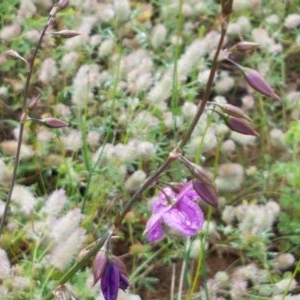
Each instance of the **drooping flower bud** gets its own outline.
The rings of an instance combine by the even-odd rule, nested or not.
[[[233,131],[246,135],[258,136],[260,134],[256,131],[255,131],[251,124],[246,120],[245,119],[230,117],[229,118],[225,118],[225,122],[229,129],[230,129]]]
[[[258,43],[246,41],[241,41],[239,42],[232,47],[232,49],[236,49],[243,52],[250,50],[252,50],[258,47],[259,45]]]
[[[234,66],[235,66],[242,72],[247,83],[255,90],[260,93],[264,95],[272,98],[276,100],[280,100],[279,96],[277,95],[267,82],[257,70],[245,67],[242,66],[231,59],[227,57],[227,61],[231,62]]]
[[[11,59],[18,59],[22,60],[26,65],[28,69],[29,66],[29,62],[16,51],[11,49],[6,51],[5,52],[4,54],[6,58]]]
[[[276,100],[280,100],[279,96],[276,94],[259,72],[253,69],[248,68],[244,68],[243,72],[245,79],[250,86],[255,90],[259,92]]]
[[[40,100],[40,95],[39,95],[35,97],[30,101],[30,102],[27,107],[27,109],[31,111],[35,109],[37,105],[39,100]]]
[[[70,30],[66,29],[65,30],[61,30],[56,32],[51,32],[47,33],[50,34],[58,36],[64,38],[70,38],[80,35],[80,33],[74,30]]]
[[[101,250],[101,251],[97,253],[93,262],[93,270],[94,284],[96,284],[101,278],[107,266],[108,262],[108,258],[106,252],[106,250],[102,249]]]
[[[194,189],[198,194],[202,200],[215,207],[219,206],[218,205],[218,195],[216,190],[214,186],[213,185],[209,185],[205,183],[198,180],[193,180],[193,187]]]
[[[250,121],[250,117],[242,110],[238,107],[227,103],[223,104],[219,104],[218,106],[220,106],[224,112],[230,116],[243,119],[248,120]]]
[[[53,117],[49,117],[49,118],[42,119],[41,122],[46,126],[50,128],[61,128],[69,126],[67,125],[69,124],[65,122]]]

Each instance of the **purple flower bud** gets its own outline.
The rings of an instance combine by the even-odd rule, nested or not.
[[[50,117],[48,118],[42,119],[41,122],[46,126],[50,128],[60,128],[67,127],[68,125],[67,123],[60,120],[56,118]]]
[[[259,72],[253,69],[247,68],[243,68],[241,69],[248,84],[255,90],[261,93],[262,94],[277,100],[280,100],[279,96],[276,94]]]
[[[11,49],[6,51],[5,52],[4,54],[6,58],[13,59],[20,59],[24,60],[24,58],[16,51]]]
[[[198,194],[202,200],[215,207],[219,206],[218,205],[218,195],[216,190],[214,186],[198,180],[193,180],[193,187],[194,189]]]
[[[227,104],[222,104],[218,105],[223,109],[224,112],[230,116],[243,119],[250,120],[250,117],[246,114],[241,109],[236,106],[229,104],[225,103]]]
[[[31,111],[35,109],[37,105],[40,98],[40,95],[37,95],[39,96],[33,98],[30,102],[27,107],[29,111],[30,109]]]
[[[107,266],[108,262],[108,258],[105,250],[100,250],[102,251],[98,252],[93,262],[93,268],[94,284],[96,284],[101,278]]]
[[[101,289],[105,300],[117,300],[118,292],[120,281],[120,272],[118,266],[111,261],[109,261],[106,268],[102,278],[101,279]]]
[[[129,286],[129,282],[127,273],[126,268],[123,262],[118,258],[114,256],[111,260],[106,263],[106,266],[104,272],[102,273],[101,280],[101,289],[105,300],[116,300],[118,295],[118,290],[119,288],[125,291],[128,287]]]
[[[258,47],[259,45],[258,43],[246,41],[240,41],[231,48],[236,49],[243,52],[246,51],[254,49]]]
[[[250,123],[244,119],[238,118],[230,117],[225,119],[225,122],[229,129],[230,129],[233,131],[246,135],[258,136],[259,134],[258,132],[254,130],[254,129]]]

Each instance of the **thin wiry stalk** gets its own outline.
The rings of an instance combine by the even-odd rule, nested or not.
[[[41,33],[37,44],[34,50],[33,54],[31,58],[28,62],[28,71],[27,73],[23,96],[22,111],[20,122],[20,126],[18,138],[17,150],[15,155],[15,159],[13,171],[8,194],[6,201],[4,210],[0,225],[0,238],[4,227],[5,220],[8,212],[15,183],[20,159],[21,148],[23,137],[25,123],[27,119],[27,99],[29,95],[29,88],[33,70],[34,63],[39,49],[41,45],[44,36],[47,30],[54,18],[56,11],[55,6],[51,9],[48,20],[43,29]]]

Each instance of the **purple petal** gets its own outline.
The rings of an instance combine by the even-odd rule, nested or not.
[[[117,300],[119,286],[120,280],[120,273],[119,269],[114,263],[110,261],[108,264],[101,280],[101,289],[105,300]]]
[[[165,212],[172,208],[169,207],[165,207],[158,213],[153,213],[151,217],[149,219],[146,225],[146,227],[144,233],[145,234],[147,234],[148,240],[151,242],[153,242],[161,238],[163,238],[162,237],[164,233],[161,223],[162,223],[162,218]]]
[[[120,274],[120,281],[119,288],[123,290],[123,291],[127,291],[125,290],[127,289],[129,285],[129,281],[127,276],[124,274]]]
[[[184,200],[186,201],[181,201],[177,203],[176,207],[174,207],[165,213],[163,217],[164,222],[172,229],[181,233],[186,236],[191,236],[196,234],[198,230],[202,228],[203,223],[204,219],[204,215],[202,211],[198,205],[194,202],[190,200]]]
[[[190,181],[185,184],[185,185],[181,190],[180,192],[177,196],[178,201],[181,201],[183,199],[187,199],[193,201],[199,200],[199,196],[195,190],[194,190],[192,181]]]

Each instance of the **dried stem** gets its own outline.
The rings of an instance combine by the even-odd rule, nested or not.
[[[23,96],[22,113],[20,121],[20,126],[18,138],[18,142],[13,171],[11,180],[8,194],[3,214],[0,225],[0,238],[4,227],[5,220],[8,213],[14,186],[16,180],[18,167],[20,159],[21,147],[23,138],[24,128],[25,123],[27,119],[27,100],[29,93],[29,88],[33,70],[34,63],[39,49],[41,45],[44,36],[48,28],[52,23],[54,19],[56,11],[56,5],[51,9],[48,20],[43,29],[40,35],[38,42],[31,58],[28,64],[28,71],[25,84]]]

